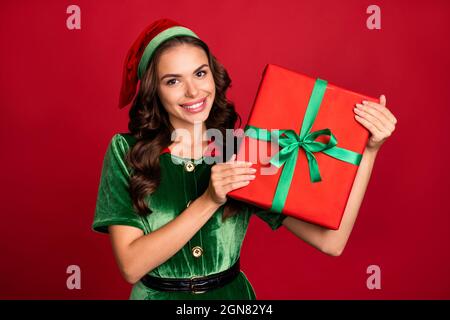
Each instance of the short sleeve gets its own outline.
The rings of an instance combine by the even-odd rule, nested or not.
[[[265,222],[274,231],[281,227],[283,221],[287,216],[281,213],[273,212],[268,210],[264,210],[261,208],[254,205],[249,205],[249,210],[252,212],[249,212],[257,216]]]
[[[108,233],[108,226],[113,225],[126,225],[136,227],[145,230],[141,217],[137,214],[132,205],[132,201],[129,192],[129,170],[125,162],[125,157],[128,150],[129,146],[125,138],[120,133],[113,136],[108,146],[103,161],[103,165],[98,190],[97,199],[94,218],[92,226],[92,230],[102,233]]]

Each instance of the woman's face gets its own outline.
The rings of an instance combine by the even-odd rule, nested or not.
[[[184,127],[188,127],[195,123],[203,122],[208,118],[215,96],[215,85],[213,76],[210,69],[207,56],[203,49],[190,45],[182,44],[167,50],[161,55],[157,64],[158,88],[158,95],[164,107],[168,113],[171,123],[175,128]]]

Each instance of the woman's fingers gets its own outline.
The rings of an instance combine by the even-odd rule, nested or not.
[[[386,104],[386,98],[384,94],[380,95],[380,105],[384,106],[385,108]]]
[[[244,166],[232,166],[234,167],[229,167],[220,172],[223,178],[233,175],[246,174],[255,174],[256,170],[256,169],[250,167]]]
[[[251,162],[242,161],[238,161],[232,160],[235,155],[233,155],[233,156],[229,161],[222,163],[218,163],[211,168],[213,174],[217,174],[221,176],[226,173],[226,175],[230,173],[225,171],[235,168],[249,168],[253,165],[252,164]]]
[[[383,113],[389,120],[391,122],[394,124],[398,123],[396,118],[388,108],[386,108],[386,98],[384,97],[385,98],[380,98],[380,104],[370,101],[363,101],[362,104],[365,105],[372,107]]]
[[[256,172],[256,169],[250,167],[253,165],[251,162],[241,161],[236,161],[236,156],[234,153],[231,158],[227,162],[215,164],[211,169],[211,184],[215,194],[222,199],[226,197],[227,193],[235,189],[240,188],[249,184],[255,177],[254,173]]]
[[[243,181],[247,181],[254,180],[256,176],[254,175],[240,174],[242,175],[234,175],[228,176],[221,180],[223,186],[237,182]]]
[[[251,168],[252,163],[242,161],[240,162],[234,162],[222,167],[220,173],[218,173],[219,178],[221,181],[222,185],[226,185],[232,183],[248,180],[254,180],[255,176],[256,169]]]
[[[214,180],[219,182],[222,187],[237,182],[251,180],[255,179],[255,175],[256,169],[246,167],[244,164],[244,167],[240,166],[241,167],[234,166],[224,170],[219,173],[215,173]]]
[[[384,132],[379,130],[376,126],[366,119],[357,115],[356,116],[356,120],[358,121],[365,127],[370,131],[371,135],[371,139],[375,141],[380,141],[384,135]]]
[[[226,185],[224,188],[226,194],[232,191],[233,190],[246,186],[251,182],[249,180],[245,180],[245,181],[234,182]]]
[[[359,116],[363,118],[364,118],[370,122],[380,131],[385,131],[385,126],[394,125],[389,122],[389,121],[381,112],[366,106],[364,106],[360,104],[356,104],[358,108],[355,108],[355,113]]]

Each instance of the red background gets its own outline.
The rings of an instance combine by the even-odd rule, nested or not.
[[[0,299],[127,299],[131,288],[121,277],[114,260],[108,238],[91,231],[102,160],[108,143],[114,133],[126,131],[128,112],[117,108],[123,60],[128,48],[143,28],[157,18],[168,17],[189,25],[210,47],[212,51],[228,70],[234,82],[229,96],[246,122],[265,63],[274,63],[371,96],[386,95],[388,107],[398,119],[397,129],[380,150],[364,201],[348,244],[341,257],[329,257],[309,246],[283,228],[273,233],[260,219],[252,218],[242,251],[242,268],[255,288],[258,299],[450,299],[450,225],[448,197],[450,174],[446,124],[450,115],[449,65],[450,5],[448,1],[232,1],[52,1],[10,1],[2,1],[0,16],[1,49],[0,98],[1,106],[0,131],[2,176],[0,210],[2,217],[1,228]],[[366,7],[376,3],[381,9],[381,30],[366,29]],[[81,30],[68,30],[66,9],[71,3],[81,7]],[[81,290],[68,290],[66,268],[73,264],[81,267]],[[368,290],[366,268],[373,264],[381,267],[381,290]]]

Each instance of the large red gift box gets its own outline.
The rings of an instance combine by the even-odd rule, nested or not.
[[[370,133],[354,117],[354,105],[364,100],[378,102],[378,100],[334,85],[273,64],[268,64],[265,68],[243,138],[237,154],[237,160],[253,161],[253,167],[257,169],[256,178],[249,185],[229,192],[228,196],[257,206],[265,210],[281,213],[334,230],[339,228],[349,195]]]

